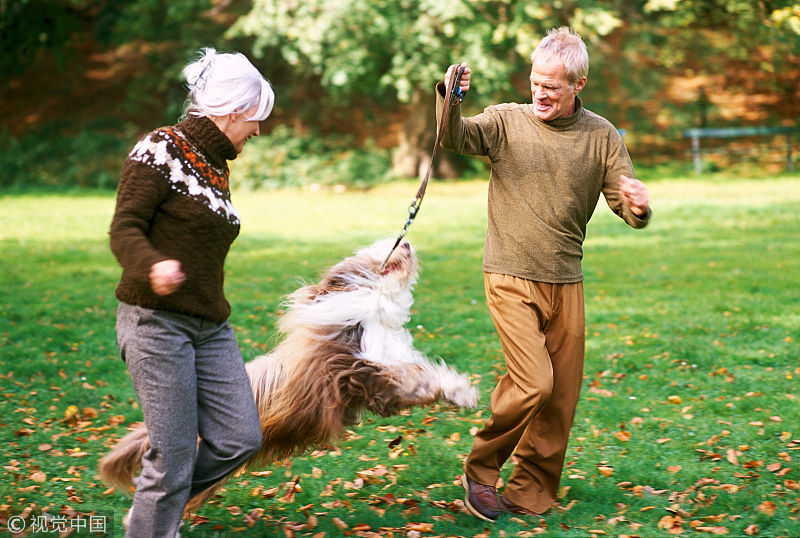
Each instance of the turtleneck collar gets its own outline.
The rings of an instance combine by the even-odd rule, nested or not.
[[[544,121],[535,116],[533,109],[534,104],[530,104],[528,110],[535,120],[540,123],[555,129],[563,129],[574,125],[583,115],[584,111],[580,97],[576,95],[575,98],[575,110],[573,114],[561,117],[548,121]]]
[[[230,140],[216,125],[213,121],[206,117],[190,117],[174,126],[183,133],[192,144],[205,155],[212,165],[222,169],[227,169],[227,161],[235,159],[237,155],[236,149]]]

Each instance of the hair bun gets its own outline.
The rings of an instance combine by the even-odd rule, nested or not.
[[[201,58],[185,68],[184,75],[191,90],[196,89],[200,90],[204,89],[206,84],[212,63],[217,54],[215,49],[210,47],[202,49]]]

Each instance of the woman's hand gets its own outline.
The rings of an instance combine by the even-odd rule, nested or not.
[[[185,280],[187,276],[182,272],[179,260],[169,259],[156,263],[152,265],[149,276],[151,287],[156,294],[162,296],[169,295],[177,291]]]

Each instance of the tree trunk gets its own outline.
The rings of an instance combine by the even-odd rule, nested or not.
[[[435,98],[432,91],[415,90],[410,104],[407,108],[407,117],[402,130],[399,134],[399,143],[394,153],[393,160],[393,172],[395,176],[408,178],[413,177],[423,178],[429,166],[436,135],[436,121]],[[436,160],[432,176],[449,179],[459,177],[462,167],[453,153],[440,147],[437,152]]]

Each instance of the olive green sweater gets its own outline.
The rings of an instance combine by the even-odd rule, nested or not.
[[[147,308],[178,313],[218,322],[228,319],[231,309],[223,293],[224,263],[230,246],[239,233],[239,217],[230,200],[228,161],[237,156],[233,143],[208,118],[191,118],[174,126],[157,129],[140,140],[130,153],[123,166],[110,233],[111,248],[123,269],[116,293],[118,300]],[[178,259],[186,279],[177,292],[166,296],[156,295],[151,289],[149,277],[152,264],[168,259]]]
[[[483,264],[484,272],[507,274],[535,281],[554,283],[580,282],[583,278],[581,264],[586,228],[602,192],[612,211],[636,229],[647,225],[651,212],[638,219],[623,202],[619,194],[620,174],[634,178],[632,164],[620,135],[609,121],[583,108],[580,99],[576,97],[576,113],[546,123],[533,114],[533,105],[512,103],[490,106],[474,117],[462,118],[459,103],[451,107],[441,146],[461,153],[487,156],[491,163],[488,197],[488,224]],[[436,93],[438,118],[444,105],[443,84],[439,83]]]

